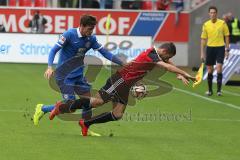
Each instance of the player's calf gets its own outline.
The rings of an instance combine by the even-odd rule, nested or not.
[[[85,106],[90,106],[90,99],[88,98],[81,98],[77,100],[72,101],[74,100],[69,100],[65,102],[63,102],[59,105],[59,109],[60,113],[70,113],[74,112],[78,109],[82,109],[84,105]]]
[[[84,124],[87,128],[91,126],[93,124],[104,123],[112,121],[116,121],[122,118],[118,117],[117,117],[112,113],[114,112],[106,112],[104,113],[103,113],[97,116],[93,117],[92,118],[88,120],[84,120]]]

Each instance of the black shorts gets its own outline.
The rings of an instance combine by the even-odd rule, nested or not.
[[[126,84],[124,80],[119,73],[115,73],[109,78],[104,86],[98,91],[101,97],[105,103],[110,101],[120,103],[126,105],[127,105],[128,101],[129,92],[131,87],[131,85]]]
[[[217,63],[215,62],[222,64],[223,64],[225,52],[225,48],[224,46],[218,47],[210,47],[208,46],[206,50],[206,65],[214,65]]]

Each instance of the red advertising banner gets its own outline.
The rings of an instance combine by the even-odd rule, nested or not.
[[[189,32],[189,13],[181,13],[179,19],[179,23],[175,25],[175,13],[161,12],[151,12],[129,11],[131,12],[123,11],[119,11],[87,10],[75,10],[77,9],[70,10],[60,9],[62,10],[44,9],[39,9],[40,12],[48,21],[45,28],[45,33],[51,33],[49,34],[59,33],[63,32],[69,28],[74,27],[78,27],[80,18],[82,14],[91,14],[97,17],[98,23],[95,30],[95,34],[100,35],[107,33],[105,27],[106,20],[108,14],[111,14],[110,34],[115,35],[122,35],[145,36],[152,36],[155,41],[165,41],[184,42],[188,42]],[[15,8],[0,8],[0,21],[5,27],[8,32],[17,32],[19,33],[24,32],[29,33],[30,29],[28,26],[33,14],[36,9],[32,8],[23,9]]]

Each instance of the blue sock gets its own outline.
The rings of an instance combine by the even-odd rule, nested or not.
[[[50,112],[54,109],[55,105],[45,105],[42,107],[42,111],[45,113],[46,113]]]

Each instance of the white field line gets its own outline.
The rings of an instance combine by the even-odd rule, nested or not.
[[[207,101],[214,102],[212,103],[217,103],[225,106],[239,110],[240,110],[240,106],[229,103],[226,103],[218,100],[212,99],[208,97],[197,94],[186,90],[174,87],[172,88],[175,90],[189,95],[203,99]],[[157,85],[161,85],[157,82],[153,81],[149,79],[145,79],[148,81],[152,83],[155,83]]]
[[[233,108],[239,110],[240,110],[240,106],[235,105],[230,103],[226,103],[221,101],[209,98],[195,93],[189,92],[189,91],[177,88],[173,87],[175,88],[173,89],[187,94],[193,96],[203,99],[207,101],[208,101],[224,105],[228,107]]]
[[[240,98],[240,94],[238,93],[231,92],[226,90],[223,90],[223,94],[224,93],[235,96],[239,96]]]

